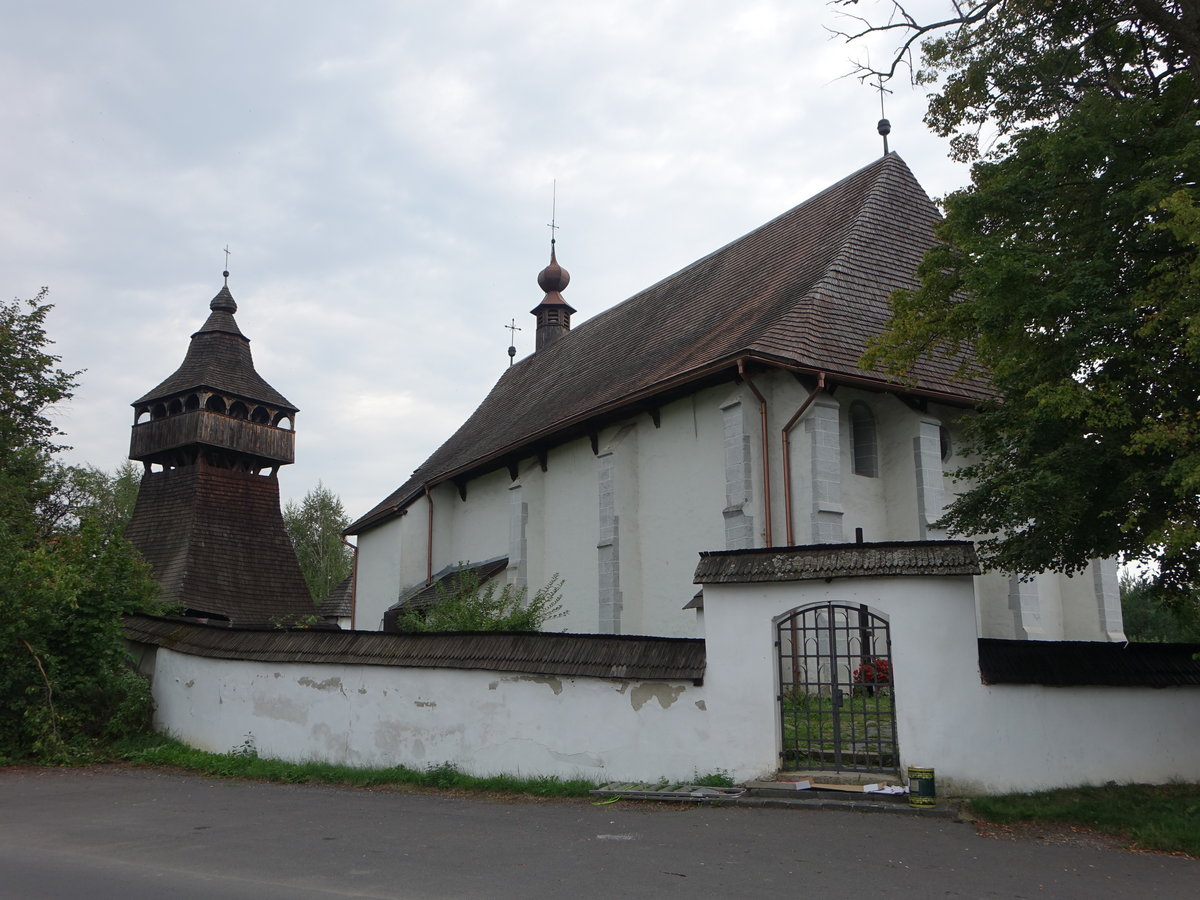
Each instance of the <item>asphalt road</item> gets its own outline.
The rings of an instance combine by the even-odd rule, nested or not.
[[[941,819],[835,811],[645,806],[629,800],[600,807],[587,802],[508,802],[450,796],[237,782],[117,767],[83,769],[0,769],[0,899],[135,898],[410,898],[777,897],[1186,898],[1200,897],[1200,862],[1080,843],[984,839],[969,825]]]

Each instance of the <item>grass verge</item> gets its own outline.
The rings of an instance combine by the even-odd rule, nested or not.
[[[448,762],[419,770],[401,766],[386,768],[361,768],[318,762],[295,763],[260,757],[249,739],[244,745],[224,754],[212,753],[196,750],[170,738],[154,736],[121,746],[116,754],[119,759],[138,766],[168,766],[210,776],[239,778],[282,783],[306,783],[364,787],[396,786],[430,789],[449,789],[468,792],[517,794],[540,797],[586,797],[598,784],[587,779],[563,779],[551,776],[524,778],[504,775],[476,776],[463,773]]]
[[[972,799],[969,804],[973,813],[988,821],[1001,824],[1024,823],[1046,823],[1081,826],[1128,840],[1137,849],[1185,853],[1200,858],[1200,784],[1142,785],[1120,785],[1110,783],[1102,787],[1082,787],[1025,794],[1011,794]]]

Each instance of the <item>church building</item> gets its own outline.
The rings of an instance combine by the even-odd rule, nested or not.
[[[223,273],[227,281],[209,305],[210,313],[200,330],[193,334],[183,363],[175,373],[133,403],[135,415],[129,458],[143,462],[145,470],[127,536],[151,567],[164,603],[190,617],[225,625],[287,625],[301,623],[317,613],[282,520],[277,469],[294,461],[296,408],[256,372],[248,342],[233,317],[238,307],[228,288],[228,272]]]
[[[572,329],[566,291],[570,277],[555,255],[537,279],[544,298],[532,311],[537,321],[536,351],[508,368],[469,419],[400,486],[348,528],[358,539],[355,627],[376,630],[430,586],[465,565],[533,592],[560,574],[567,616],[549,624],[572,632],[703,637],[703,595],[692,583],[701,551],[847,543],[926,542],[946,537],[934,526],[956,489],[946,473],[960,467],[959,422],[992,393],[987,382],[960,374],[960,359],[930,356],[904,385],[858,366],[868,341],[884,329],[893,290],[914,286],[916,266],[933,243],[939,212],[900,157],[892,152],[744,236]],[[1106,560],[1071,578],[1050,573],[1026,581],[994,572],[974,579],[980,637],[1102,641],[1123,639],[1115,565]],[[151,405],[172,386],[139,400]]]

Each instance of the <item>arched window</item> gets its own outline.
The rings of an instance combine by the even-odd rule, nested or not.
[[[226,413],[226,405],[223,398],[215,394],[210,396],[205,403],[205,408],[209,410],[221,413]]]
[[[229,408],[228,414],[237,418],[244,419],[248,418],[249,411],[245,403],[239,400],[233,402]]]
[[[850,432],[852,451],[852,470],[854,474],[870,477],[878,477],[877,431],[874,417],[869,408],[864,403],[856,402],[850,406]]]
[[[270,414],[263,406],[256,406],[251,414],[250,419],[252,422],[260,424],[268,424],[270,420]]]

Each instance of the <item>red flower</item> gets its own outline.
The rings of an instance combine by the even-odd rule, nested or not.
[[[859,666],[853,673],[853,681],[858,684],[870,684],[879,685],[891,683],[891,674],[890,661],[885,658],[875,657]]]

